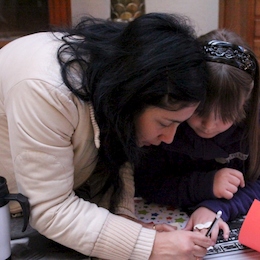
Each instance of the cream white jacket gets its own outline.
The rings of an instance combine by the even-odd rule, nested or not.
[[[98,128],[95,123],[91,104],[83,102],[74,96],[62,82],[59,65],[57,61],[57,51],[61,43],[50,33],[37,33],[11,42],[0,50],[0,175],[7,179],[10,192],[20,192],[29,198],[31,209],[30,224],[42,234],[55,241],[82,253],[106,259],[120,260],[129,259],[141,260],[148,259],[151,252],[156,231],[144,228],[141,225],[119,216],[112,214],[106,209],[76,196],[73,190],[89,179],[96,164],[96,158],[98,146]],[[120,171],[123,177],[125,186],[124,195],[117,213],[134,216],[134,206],[133,201],[134,191],[133,176],[131,166],[127,163]],[[12,212],[19,211],[18,205],[12,205]],[[102,203],[106,205],[106,199]]]

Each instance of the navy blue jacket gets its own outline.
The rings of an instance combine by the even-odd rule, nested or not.
[[[140,164],[135,169],[135,173],[136,195],[145,198],[147,201],[179,207],[185,209],[194,209],[200,206],[206,207],[215,212],[221,209],[223,213],[222,218],[226,221],[236,218],[237,216],[246,214],[254,199],[260,199],[260,180],[253,182],[247,182],[245,188],[240,188],[231,200],[221,199],[217,199],[213,193],[213,184],[214,176],[217,170],[226,167],[236,169],[245,174],[248,167],[248,145],[243,136],[244,125],[233,126],[226,131],[218,135],[213,138],[207,139],[199,137],[185,121],[178,128],[173,143],[169,145],[163,144],[157,147],[149,147],[147,152],[143,157]]]

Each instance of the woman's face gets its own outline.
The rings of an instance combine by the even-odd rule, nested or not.
[[[233,122],[223,122],[222,119],[213,112],[211,112],[209,116],[206,118],[199,117],[196,113],[191,116],[187,121],[187,122],[191,128],[195,131],[197,135],[203,138],[212,138],[230,128],[233,124]]]
[[[163,142],[169,144],[173,141],[177,128],[179,124],[191,117],[197,107],[199,103],[198,104],[183,108],[176,111],[171,111],[157,107],[148,107],[137,119],[135,123],[136,130],[137,144],[139,147],[146,146],[154,145],[158,146]]]

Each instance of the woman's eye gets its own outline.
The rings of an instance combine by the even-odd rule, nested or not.
[[[161,123],[159,124],[163,127],[168,127],[172,124],[167,124]]]

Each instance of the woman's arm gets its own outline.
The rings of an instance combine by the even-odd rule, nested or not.
[[[91,255],[107,259],[119,259],[122,255],[126,260],[133,254],[138,255],[137,259],[148,259],[153,246],[153,240],[155,235],[153,230],[143,230],[141,225],[121,217],[111,214],[107,210],[76,196],[73,189],[76,169],[74,143],[79,142],[90,143],[89,150],[93,145],[93,137],[85,134],[83,127],[80,140],[74,140],[74,135],[78,125],[87,120],[87,106],[86,114],[79,117],[78,108],[80,102],[76,105],[71,98],[60,92],[59,88],[55,88],[45,82],[33,80],[21,82],[15,86],[10,94],[6,99],[6,112],[10,129],[9,135],[16,177],[19,191],[29,198],[31,209],[30,223],[34,228],[47,237],[61,244],[74,249],[86,255]],[[83,171],[77,177],[86,179],[89,173]],[[94,157],[84,157],[89,165],[94,162]]]

